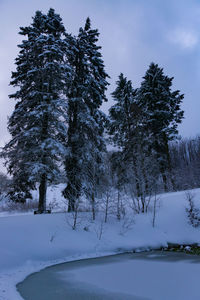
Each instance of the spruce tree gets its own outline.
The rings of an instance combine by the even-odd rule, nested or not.
[[[112,136],[112,140],[115,145],[124,150],[128,146],[127,142],[130,142],[131,131],[131,127],[133,122],[132,115],[132,107],[134,104],[134,99],[136,91],[133,89],[131,81],[129,80],[121,73],[119,76],[119,80],[116,82],[117,86],[115,90],[112,94],[113,98],[116,103],[110,108],[109,113],[109,134]]]
[[[67,185],[62,194],[69,200],[68,211],[74,211],[76,202],[79,200],[80,195],[84,193],[89,196],[94,205],[94,191],[97,180],[96,176],[100,167],[102,159],[102,154],[106,149],[103,136],[105,115],[99,109],[102,103],[107,100],[105,94],[108,83],[106,79],[108,76],[104,69],[104,65],[100,51],[101,47],[96,45],[99,35],[98,30],[91,29],[90,19],[88,17],[84,28],[80,28],[78,36],[72,43],[70,49],[74,53],[71,57],[70,63],[73,68],[73,77],[70,91],[67,95],[68,101],[68,116],[69,120],[67,138],[67,146],[69,150],[66,156],[65,167],[67,178]]]
[[[137,204],[135,208],[136,212],[145,212],[148,207],[148,203],[145,198],[152,193],[152,187],[153,189],[152,181],[155,181],[154,170],[156,167],[154,163],[155,160],[148,146],[148,130],[144,131],[144,114],[136,102],[136,98],[137,90],[133,89],[131,81],[126,78],[123,74],[120,74],[116,89],[112,94],[113,98],[116,103],[109,109],[109,122],[108,131],[111,136],[112,141],[119,149],[121,151],[120,156],[121,161],[119,170],[118,171],[119,175],[118,179],[119,183],[128,184],[133,195],[133,197],[137,199]]]
[[[51,182],[60,175],[59,165],[60,159],[64,155],[66,150],[63,141],[63,137],[66,132],[66,100],[63,95],[66,88],[66,78],[70,78],[70,68],[66,61],[66,51],[67,45],[63,38],[65,37],[65,29],[62,23],[60,16],[50,9],[47,15],[37,11],[30,26],[20,28],[19,34],[27,38],[19,45],[20,51],[16,61],[16,71],[12,73],[12,78],[11,85],[18,87],[18,91],[9,96],[17,101],[13,114],[9,117],[8,128],[11,135],[11,139],[4,148],[2,153],[5,158],[9,173],[13,174],[15,182],[24,181],[24,174],[26,177],[26,182],[29,187],[35,187],[39,182],[39,211],[44,212],[46,208],[46,198],[47,182]]]
[[[150,147],[156,154],[158,162],[159,160],[160,169],[163,179],[165,191],[167,191],[167,171],[170,175],[171,166],[168,146],[168,142],[176,137],[178,132],[177,128],[179,123],[181,123],[183,116],[183,112],[180,107],[182,101],[185,96],[177,90],[172,92],[172,85],[173,77],[171,78],[165,75],[162,68],[159,68],[157,64],[151,63],[145,75],[142,83],[140,89],[138,89],[136,103],[143,113],[144,117],[143,127],[145,132],[148,132]],[[173,179],[171,175],[171,182],[173,186]]]

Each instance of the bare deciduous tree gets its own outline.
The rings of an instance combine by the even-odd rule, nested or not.
[[[190,191],[186,192],[186,198],[188,205],[188,207],[186,209],[187,214],[189,221],[189,222],[193,227],[197,227],[200,226],[200,209],[196,207],[194,200],[195,196],[195,194]]]

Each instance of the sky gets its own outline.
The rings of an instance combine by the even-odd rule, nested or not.
[[[11,72],[15,70],[14,61],[20,51],[17,45],[21,43],[23,37],[18,34],[20,26],[30,25],[36,10],[40,10],[46,14],[51,6],[62,18],[67,32],[76,35],[80,27],[84,25],[86,18],[90,17],[93,29],[97,27],[100,33],[99,43],[102,47],[102,53],[107,73],[110,75],[110,86],[107,93],[108,101],[102,106],[102,110],[106,112],[113,103],[110,93],[115,89],[115,83],[121,71],[132,82],[134,87],[139,87],[143,77],[151,62],[155,62],[164,69],[164,73],[170,77],[174,77],[172,89],[177,89],[185,94],[182,107],[185,112],[185,117],[179,128],[179,133],[184,137],[193,137],[200,133],[199,125],[200,99],[200,0],[81,0],[0,0],[0,26],[1,30],[0,41],[0,148],[10,139],[7,129],[7,120],[14,108],[15,101],[7,96],[15,90],[9,84],[11,77]]]

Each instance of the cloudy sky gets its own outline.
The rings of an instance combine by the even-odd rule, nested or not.
[[[14,90],[9,85],[11,71],[15,70],[14,60],[18,54],[17,44],[21,42],[22,37],[18,35],[19,27],[29,25],[36,10],[42,10],[45,14],[51,6],[62,18],[67,32],[77,34],[79,27],[84,25],[87,15],[91,18],[93,28],[98,28],[100,32],[100,38],[99,43],[102,47],[102,52],[107,72],[111,76],[108,94],[109,102],[102,107],[105,112],[113,102],[109,94],[114,88],[119,73],[123,72],[133,83],[133,87],[138,87],[150,63],[155,62],[164,68],[165,74],[174,78],[174,89],[178,89],[186,95],[182,107],[185,111],[185,119],[179,129],[180,134],[185,137],[195,136],[200,133],[199,123],[200,109],[200,0],[194,0],[80,0],[0,0],[0,26],[1,30],[0,39],[0,102],[1,106],[0,113],[0,146],[10,139],[7,130],[7,117],[12,113],[14,106],[14,100],[7,97]]]

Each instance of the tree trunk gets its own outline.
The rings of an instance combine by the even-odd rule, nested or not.
[[[92,218],[94,222],[96,216],[95,211],[95,197],[93,192],[92,195],[92,200],[91,198],[92,206]]]
[[[141,211],[143,213],[145,213],[145,200],[146,200],[144,195],[141,195],[141,202],[142,206]]]
[[[77,222],[78,212],[78,208],[76,207],[75,211],[73,212],[74,216],[73,214],[74,220],[74,221],[72,229],[75,230],[76,228]]]
[[[72,199],[68,199],[68,212],[74,212],[75,210],[75,202],[74,198]]]
[[[153,219],[152,224],[154,228],[155,226],[156,214],[156,210],[157,200],[156,195],[155,195],[153,207]]]
[[[107,191],[106,196],[106,202],[105,213],[105,217],[104,222],[106,223],[107,222],[108,214],[109,199],[109,195]]]
[[[168,192],[167,179],[167,177],[164,170],[162,168],[161,171],[164,187],[164,191],[167,192]]]
[[[39,204],[38,209],[40,212],[44,212],[46,209],[46,197],[47,185],[47,181],[46,176],[47,175],[43,174],[41,180],[39,188]]]
[[[168,140],[166,135],[167,134],[163,133],[163,140],[164,148],[164,152],[166,156],[166,165],[161,166],[163,182],[164,182],[164,189],[166,193],[168,190],[167,181],[167,177],[165,173],[165,171],[167,171],[173,190],[175,190],[175,184],[172,173],[171,160],[169,152]]]
[[[120,212],[120,193],[118,189],[118,193],[117,204],[117,218],[120,222],[121,217]]]
[[[132,162],[134,174],[135,176],[136,190],[137,198],[140,197],[141,193],[140,190],[140,186],[138,178],[138,172],[136,164],[134,160],[134,157],[132,161]]]

